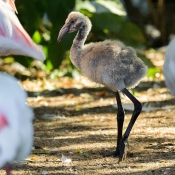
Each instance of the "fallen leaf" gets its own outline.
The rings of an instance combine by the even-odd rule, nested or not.
[[[90,154],[86,153],[83,153],[83,156],[88,158],[89,156],[90,158]]]
[[[108,92],[104,91],[99,91],[101,92],[96,92],[95,95],[97,96],[101,96],[99,97],[104,96],[108,95]]]
[[[73,94],[65,94],[64,97],[69,98],[74,98],[76,96]]]
[[[59,149],[57,148],[53,148],[48,150],[51,152],[59,152]]]
[[[50,150],[46,147],[44,147],[43,150]]]
[[[77,153],[83,153],[83,152],[80,148],[79,150],[78,148]]]
[[[36,155],[33,155],[31,158],[32,161],[35,161],[37,157]]]
[[[71,163],[72,161],[72,159],[66,158],[62,153],[62,155],[61,159],[62,163]]]
[[[25,159],[25,161],[30,162],[35,162],[29,157]]]
[[[88,98],[88,99],[93,97],[88,93],[82,93],[81,92],[80,97],[84,98]]]
[[[42,173],[42,175],[47,175],[49,173],[45,170],[43,170]]]
[[[80,110],[82,107],[80,105],[76,105],[76,110]]]

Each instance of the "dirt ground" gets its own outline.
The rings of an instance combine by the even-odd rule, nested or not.
[[[22,83],[24,88],[29,92],[28,104],[34,108],[35,116],[34,125],[35,129],[34,140],[34,146],[30,156],[26,159],[22,165],[14,164],[13,175],[42,175],[46,174],[53,175],[71,175],[75,174],[86,175],[106,174],[116,175],[120,174],[123,175],[129,174],[134,175],[175,175],[175,144],[174,140],[175,134],[175,100],[170,96],[169,92],[162,81],[152,81],[144,80],[133,92],[138,100],[142,102],[143,106],[143,111],[138,118],[130,135],[129,140],[129,145],[128,154],[126,160],[118,164],[118,158],[108,157],[106,158],[101,155],[104,153],[111,152],[115,149],[117,133],[116,126],[116,115],[117,109],[115,105],[116,103],[114,94],[108,89],[102,86],[97,85],[89,81],[85,78],[80,77],[78,80],[72,80],[68,78],[64,78],[56,81],[54,80],[43,81],[27,80]],[[133,106],[127,97],[121,94],[125,110],[125,115],[124,132],[132,114]],[[0,170],[1,175],[5,174],[4,170]]]

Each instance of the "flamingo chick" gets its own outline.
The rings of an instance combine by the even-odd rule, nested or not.
[[[121,42],[117,40],[106,40],[101,42],[91,43],[84,45],[86,39],[91,29],[91,23],[89,19],[81,13],[77,12],[71,12],[66,20],[64,25],[61,29],[57,40],[60,42],[62,37],[67,33],[73,32],[79,30],[73,42],[70,52],[70,58],[73,64],[84,74],[90,79],[95,82],[100,83],[107,86],[112,89],[115,93],[116,98],[118,106],[117,122],[118,124],[118,133],[116,150],[107,156],[119,156],[119,162],[123,160],[126,155],[126,146],[129,135],[134,124],[137,118],[141,111],[142,107],[141,103],[126,89],[131,88],[135,86],[139,83],[140,79],[144,77],[147,72],[147,68],[141,60],[142,59],[138,58],[134,49],[126,46]],[[119,94],[119,90],[123,92],[134,104],[134,111],[128,126],[123,136],[122,135],[123,126],[124,118],[124,112]]]
[[[20,162],[29,155],[33,142],[33,122],[32,124],[33,116],[33,112],[31,108],[25,104],[27,96],[26,92],[22,89],[15,78],[11,76],[6,74],[0,73],[0,82],[2,82],[0,86],[0,142],[0,167],[5,167],[7,174],[8,175],[10,175],[11,168],[11,164],[12,166],[14,160]]]
[[[42,61],[46,58],[45,57],[44,53],[41,47],[36,45],[22,26],[14,12],[15,11],[17,12],[15,5],[14,0],[0,0],[0,56],[9,55],[11,54],[16,55],[21,55],[28,56]]]
[[[171,93],[171,95],[175,96],[175,36],[170,42],[167,48],[165,56],[164,65],[164,70],[165,82],[166,85],[169,89]]]

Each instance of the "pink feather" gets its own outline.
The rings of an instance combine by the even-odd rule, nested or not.
[[[22,26],[17,17],[12,9],[13,7],[14,11],[16,8],[14,2],[14,0],[0,0],[0,56],[5,55],[22,55],[27,56],[43,61],[45,58],[44,52],[43,52],[42,48],[34,43],[31,38]]]

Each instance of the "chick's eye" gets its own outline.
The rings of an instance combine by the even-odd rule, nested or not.
[[[71,21],[72,25],[75,21],[73,20]]]

